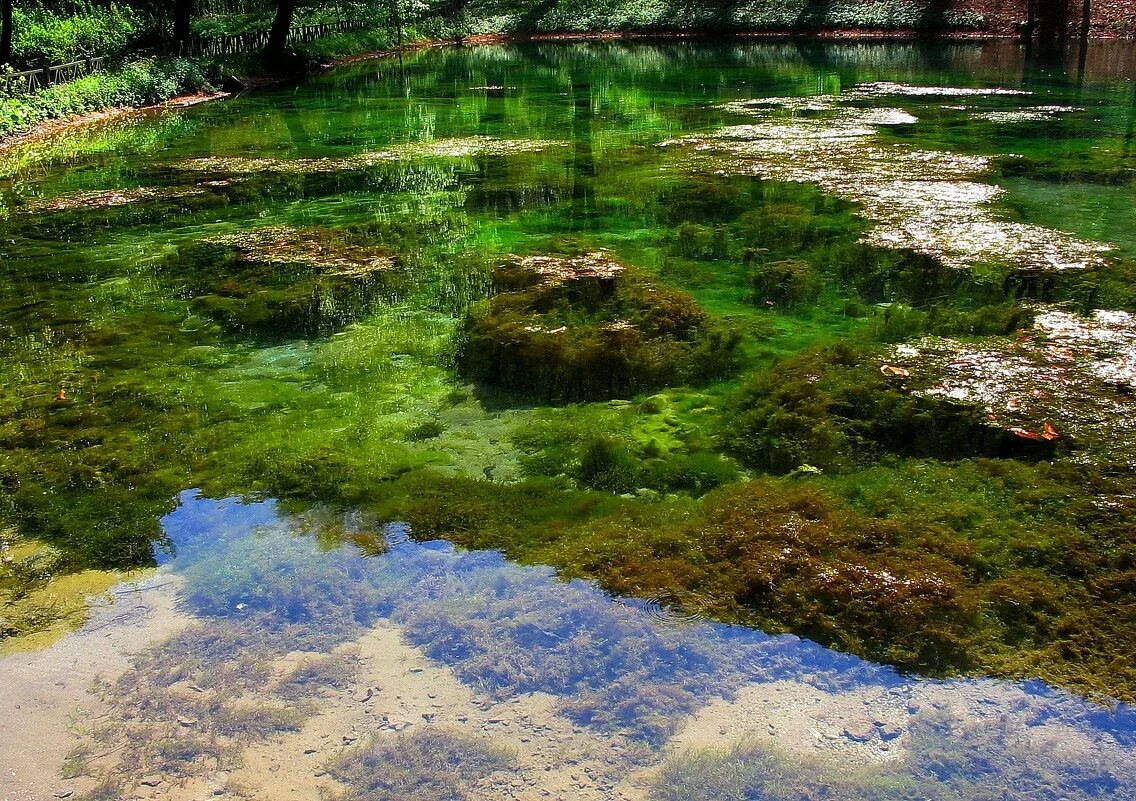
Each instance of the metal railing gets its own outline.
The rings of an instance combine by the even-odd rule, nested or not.
[[[10,73],[0,73],[0,96],[14,96],[34,93],[53,85],[70,82],[103,70],[105,57],[92,57],[63,64]],[[188,57],[230,55],[255,52],[267,46],[269,31],[252,31],[238,34],[210,37],[193,37],[186,41],[173,43],[165,49],[166,55],[179,55]],[[341,21],[292,28],[288,37],[288,43],[306,43],[328,35],[364,28],[368,24],[361,22]]]

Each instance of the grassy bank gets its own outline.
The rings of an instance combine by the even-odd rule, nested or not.
[[[0,138],[28,131],[41,123],[116,107],[139,107],[161,102],[182,94],[206,90],[211,86],[202,64],[186,59],[147,59],[128,64],[113,71],[87,76],[73,82],[53,86],[43,91],[26,96],[0,99]]]

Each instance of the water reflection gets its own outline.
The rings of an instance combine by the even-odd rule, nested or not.
[[[1136,713],[1124,706],[1109,710],[1036,683],[915,679],[795,637],[701,622],[659,621],[651,609],[617,602],[588,582],[559,580],[550,569],[513,565],[494,552],[456,550],[444,541],[417,542],[400,523],[382,527],[364,515],[317,508],[289,512],[273,501],[210,500],[188,491],[163,523],[171,547],[158,558],[184,579],[181,600],[197,622],[147,653],[107,692],[122,725],[93,733],[100,745],[117,747],[116,761],[103,766],[101,787],[135,788],[146,770],[158,772],[155,788],[169,782],[253,782],[265,748],[280,756],[309,742],[311,732],[347,730],[333,742],[321,738],[318,761],[291,753],[300,771],[325,782],[333,797],[381,797],[415,786],[435,787],[438,760],[458,766],[444,787],[451,797],[533,798],[560,794],[564,769],[578,777],[566,798],[771,798],[958,799],[1119,798],[1136,789]],[[383,548],[351,547],[383,535]]]

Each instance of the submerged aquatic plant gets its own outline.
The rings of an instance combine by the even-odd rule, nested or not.
[[[329,765],[329,773],[348,788],[347,792],[333,796],[338,801],[400,801],[411,798],[421,801],[453,801],[467,797],[464,791],[474,783],[495,773],[508,771],[511,761],[507,752],[487,742],[460,732],[451,732],[436,727],[400,735],[393,741],[377,738],[343,755]]]
[[[768,98],[727,104],[727,111],[757,118],[757,123],[725,127],[709,135],[695,135],[663,142],[664,146],[689,148],[694,170],[813,183],[860,206],[863,215],[876,224],[865,236],[865,242],[886,248],[907,249],[936,258],[955,268],[968,269],[979,263],[998,263],[1034,269],[1081,269],[1100,264],[1108,245],[1083,241],[1062,232],[1001,218],[993,205],[1002,190],[981,180],[990,172],[991,162],[985,157],[918,149],[896,143],[881,143],[877,135],[881,127],[913,125],[918,119],[900,108],[857,108],[846,104],[881,94],[928,94],[927,89],[877,84],[830,97],[798,98]]]
[[[714,326],[690,296],[655,283],[600,251],[573,257],[535,256],[515,259],[498,268],[493,279],[500,291],[483,309],[474,311],[467,323],[459,365],[465,376],[491,386],[553,400],[617,397],[667,385],[677,385],[724,374],[730,369],[740,336]]]
[[[456,159],[487,155],[503,156],[516,153],[527,153],[568,146],[564,142],[552,140],[506,140],[485,136],[435,140],[391,146],[384,149],[341,158],[328,157],[317,159],[283,159],[224,157],[208,157],[175,163],[173,169],[186,172],[219,173],[229,175],[254,174],[264,172],[309,174],[318,173],[339,173],[368,169],[384,164],[414,159],[447,158]]]
[[[1127,312],[1098,311],[1087,318],[1051,308],[1039,310],[1031,328],[1023,330],[1016,341],[990,338],[971,342],[928,338],[897,346],[890,355],[894,362],[908,367],[910,392],[923,397],[971,405],[985,414],[989,424],[1027,441],[1063,443],[1070,437],[1081,450],[1078,459],[1130,466],[1135,456],[1130,439],[1116,434],[1136,425],[1136,410],[1130,396],[1136,384],[1136,324]]]
[[[175,280],[182,282],[195,310],[238,330],[262,331],[268,333],[329,333],[362,316],[393,292],[388,276],[396,267],[390,249],[360,242],[357,237],[328,229],[300,229],[278,226],[216,237],[184,246],[163,267]]]

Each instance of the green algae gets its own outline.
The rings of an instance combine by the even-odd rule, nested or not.
[[[157,522],[189,485],[211,494],[369,507],[380,519],[409,521],[416,536],[444,538],[591,578],[622,594],[668,598],[683,609],[810,636],[852,652],[933,674],[965,670],[1040,677],[1087,691],[1131,699],[1136,680],[1117,660],[1132,650],[1130,555],[1119,530],[1133,482],[1125,458],[1070,468],[1068,442],[1023,438],[991,423],[984,406],[931,396],[896,351],[929,335],[950,341],[1003,358],[1038,314],[1033,299],[1061,305],[1066,313],[1136,308],[1131,265],[1120,255],[1058,274],[968,251],[947,254],[869,235],[875,224],[895,225],[945,185],[970,222],[1061,246],[1092,233],[1010,208],[991,183],[1018,170],[1056,181],[1043,159],[1048,130],[1074,124],[1077,112],[1010,120],[1040,104],[1036,96],[852,86],[911,68],[886,60],[878,68],[837,49],[830,65],[775,45],[723,52],[683,46],[448,50],[418,57],[405,68],[353,68],[291,92],[272,92],[72,142],[5,185],[0,381],[0,519],[57,550],[51,576],[149,564],[166,544]],[[1067,180],[1096,184],[1127,169],[1113,116],[1052,159]],[[248,553],[231,589],[269,584],[270,568]],[[1107,425],[1085,440],[1089,457],[1109,445]],[[890,201],[876,190],[891,177],[911,184]],[[807,163],[786,173],[785,139]],[[1096,146],[1091,177],[1071,168]],[[945,211],[935,205],[931,227],[940,234]]]
[[[409,797],[431,801],[445,801],[467,797],[466,792],[475,782],[499,771],[506,771],[510,764],[509,756],[504,750],[463,733],[431,728],[424,731],[401,735],[393,742],[375,740],[337,759],[330,767],[329,773],[350,789],[333,797],[345,801],[368,798],[377,801],[395,801]]]
[[[1088,759],[1088,763],[1068,754],[1053,762],[1039,760],[1012,743],[1012,737],[1001,731],[968,727],[963,732],[953,731],[947,719],[925,712],[915,719],[912,749],[919,757],[900,756],[883,764],[850,767],[825,757],[802,759],[756,741],[739,743],[728,749],[708,748],[688,751],[667,761],[652,784],[651,801],[663,801],[760,798],[772,801],[804,801],[808,799],[834,797],[851,801],[879,801],[1004,798],[1008,801],[1063,797],[1079,799],[1104,798],[1127,779],[1128,766],[1119,767],[1104,760]],[[1077,788],[1058,791],[1045,789],[1062,785],[1058,775],[1077,774]],[[987,756],[997,753],[997,758],[974,757],[971,747]]]
[[[567,400],[618,397],[672,385],[684,385],[720,376],[731,369],[740,335],[709,325],[705,314],[688,295],[655,284],[599,251],[576,257],[531,256],[499,267],[493,275],[498,291],[483,312],[475,312],[467,324],[458,368],[472,381],[546,400]]]

